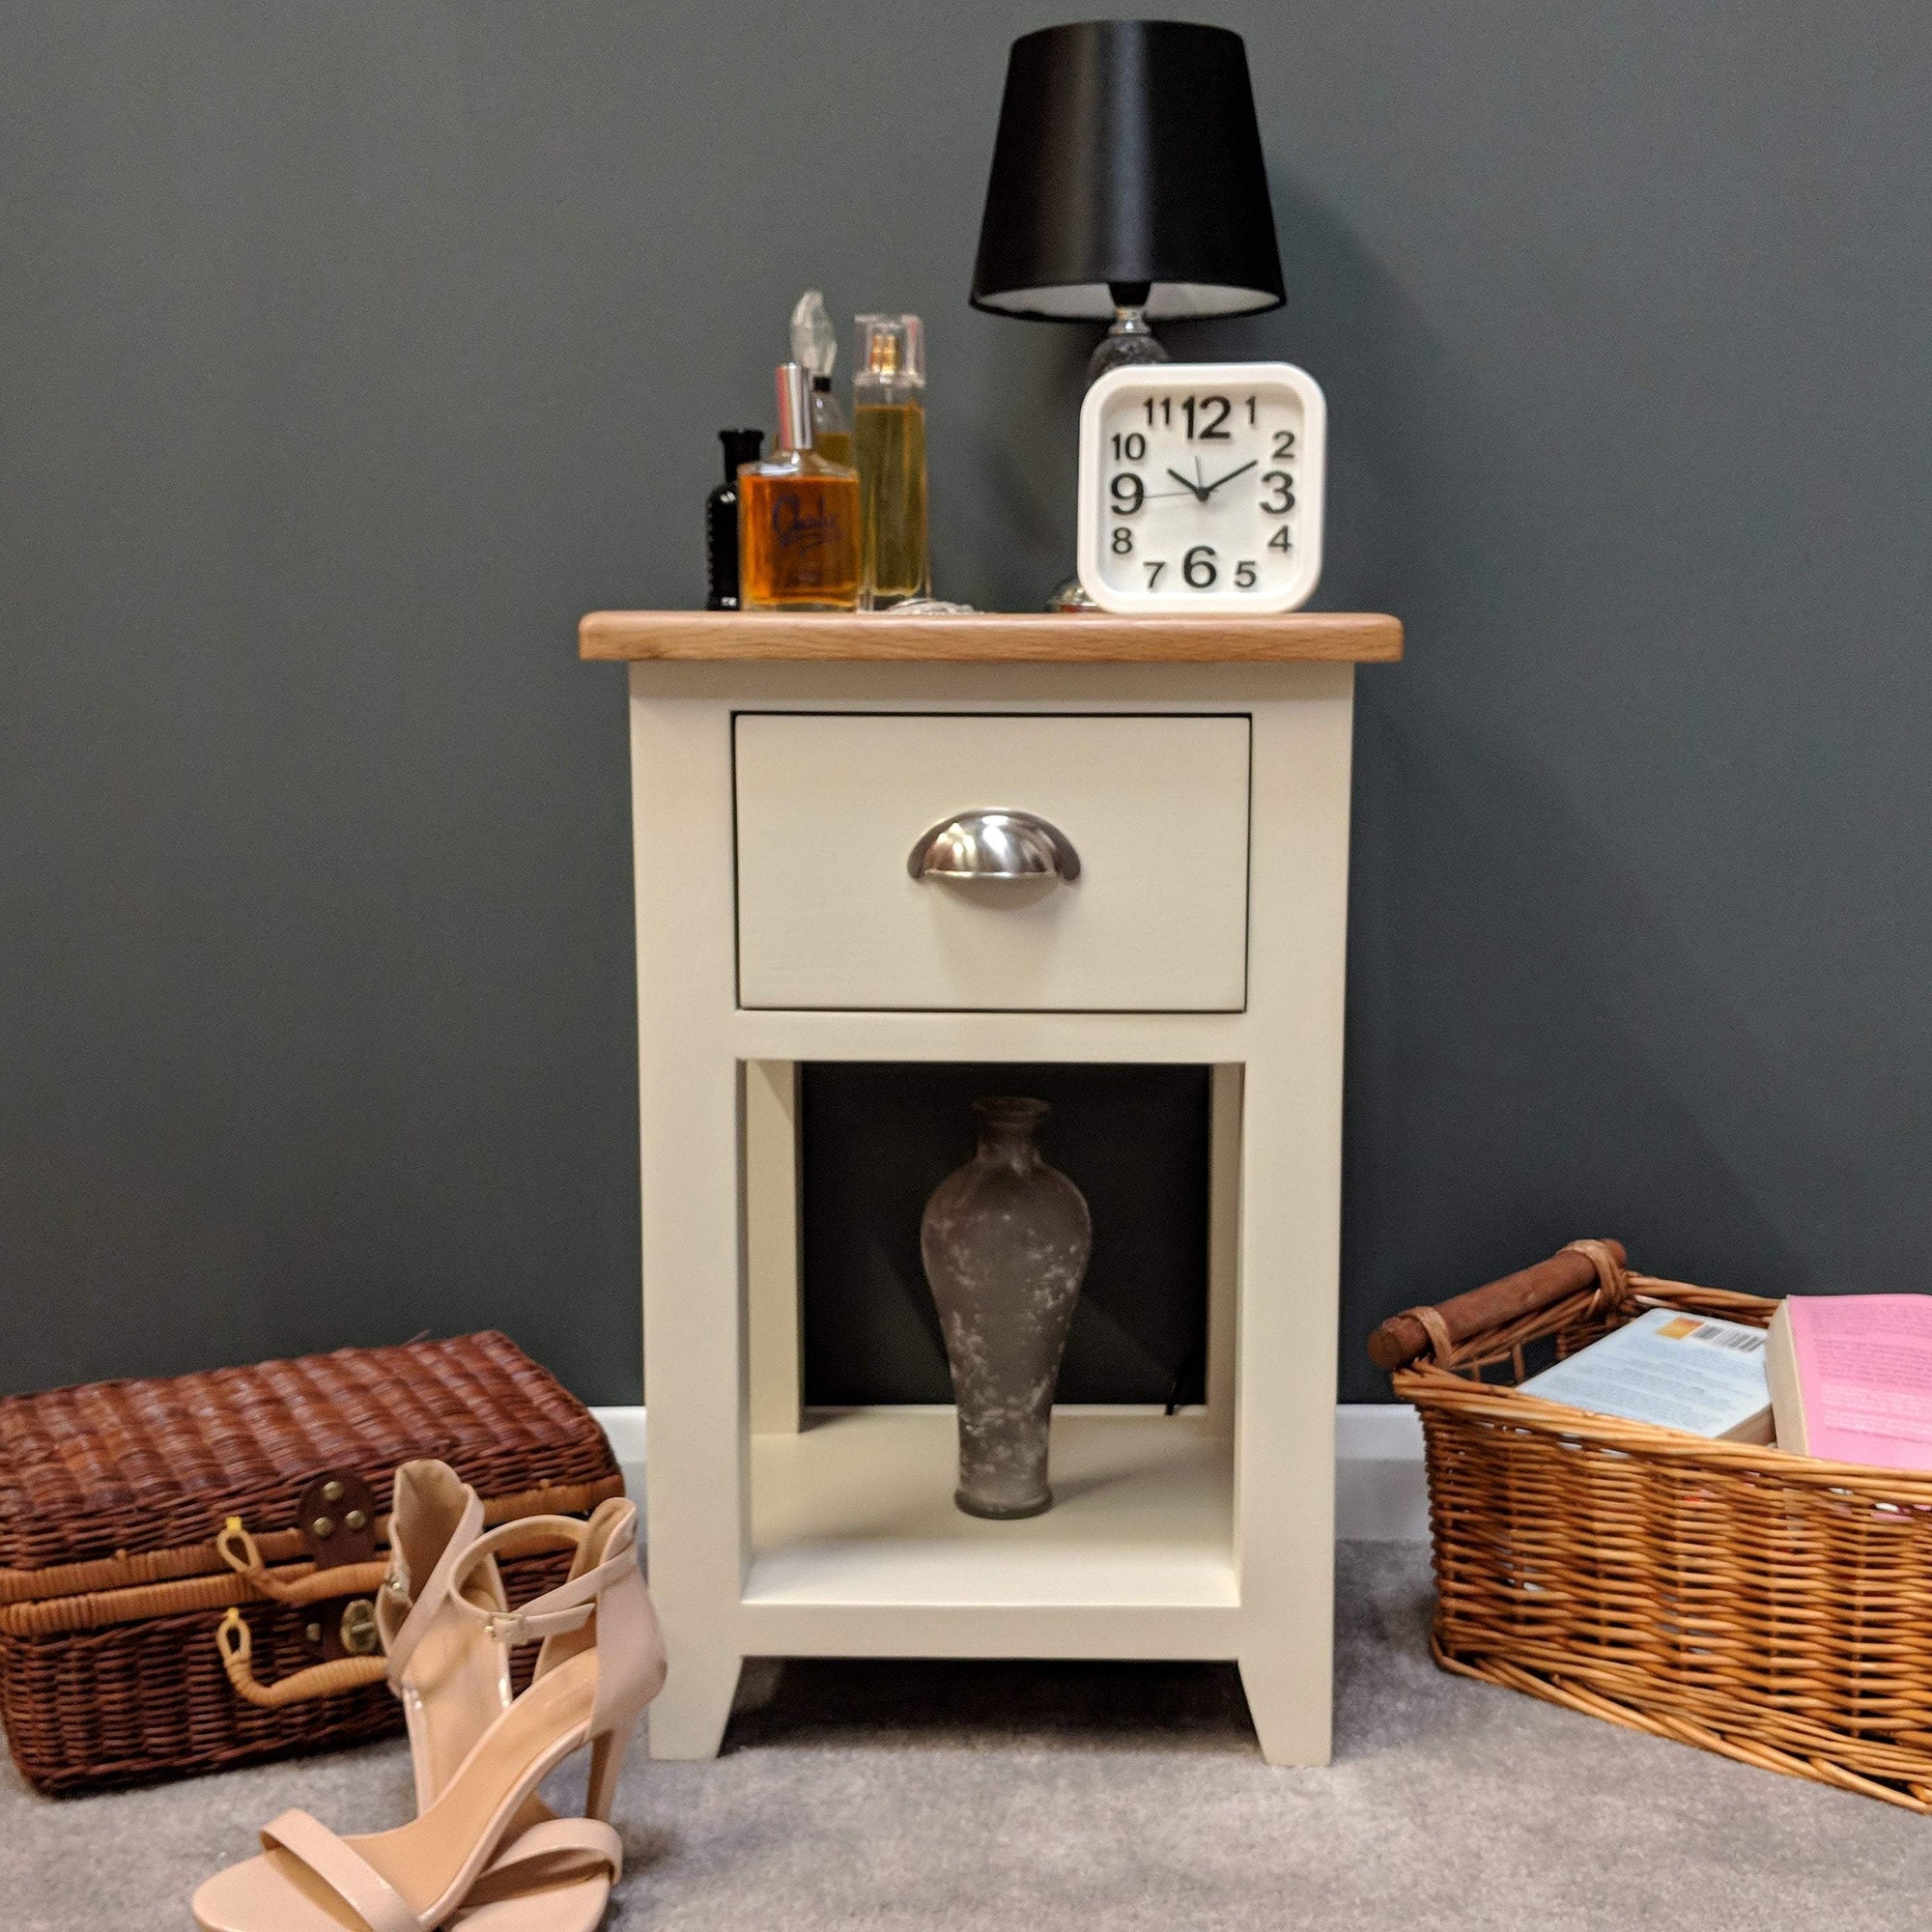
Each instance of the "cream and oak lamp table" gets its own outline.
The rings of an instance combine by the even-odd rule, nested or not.
[[[718,1751],[746,1656],[1226,1659],[1237,1662],[1265,1758],[1278,1764],[1325,1762],[1330,1741],[1334,1412],[1347,864],[1354,665],[1400,658],[1402,628],[1390,616],[1303,613],[1275,617],[933,616],[602,612],[582,622],[582,657],[629,662],[639,1022],[649,1562],[672,1665],[649,1726],[655,1755],[702,1758]],[[1208,1400],[1182,1413],[1060,1406],[1052,1426],[1053,1509],[1027,1521],[981,1521],[954,1509],[954,1426],[950,1408],[801,1412],[797,1093],[802,1062],[1188,1063],[1211,1067]],[[949,822],[991,810],[1045,821],[1055,867],[1022,880],[923,877],[914,848]]]

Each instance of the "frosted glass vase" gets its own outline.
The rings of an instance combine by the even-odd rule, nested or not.
[[[1044,1100],[995,1096],[972,1103],[980,1140],[973,1159],[942,1181],[928,1201],[922,1220],[922,1256],[942,1325],[957,1405],[959,1454],[958,1509],[976,1517],[1015,1520],[1049,1509],[1049,1423],[1060,1366],[1091,1251],[1092,1232],[1088,1204],[1072,1181],[1041,1159],[1035,1136],[1051,1110]]]

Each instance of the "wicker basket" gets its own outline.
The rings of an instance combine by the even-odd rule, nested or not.
[[[21,1774],[46,1794],[214,1770],[293,1750],[356,1742],[401,1727],[375,1644],[370,1599],[382,1579],[393,1468],[412,1457],[442,1458],[478,1490],[491,1523],[546,1511],[582,1513],[623,1486],[604,1434],[582,1406],[501,1334],[487,1333],[166,1378],[109,1382],[0,1400],[0,1717]],[[564,1580],[570,1558],[560,1551],[504,1565],[513,1603]],[[311,1534],[329,1485],[346,1497],[327,1545]],[[535,1660],[518,1653],[519,1686]]]
[[[1437,1598],[1432,1648],[1440,1666],[1761,1767],[1866,1794],[1921,1813],[1932,1811],[1932,1474],[1837,1463],[1586,1413],[1518,1392],[1526,1348],[1549,1337],[1565,1354],[1653,1306],[1767,1325],[1776,1302],[1628,1272],[1618,1243],[1581,1240],[1540,1265],[1434,1308],[1409,1310],[1376,1331],[1370,1352],[1424,1422]]]

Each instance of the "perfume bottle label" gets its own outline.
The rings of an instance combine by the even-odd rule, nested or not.
[[[837,505],[827,502],[822,492],[802,493],[781,488],[773,494],[769,519],[775,547],[795,555],[808,554],[847,541]]]

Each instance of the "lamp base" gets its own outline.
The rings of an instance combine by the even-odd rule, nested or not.
[[[1115,319],[1090,357],[1086,374],[1089,384],[1115,368],[1141,364],[1163,363],[1171,359],[1168,352],[1152,331],[1147,320],[1145,307],[1140,304],[1117,304]]]
[[[1143,303],[1122,303],[1117,300],[1115,320],[1091,355],[1086,373],[1089,385],[1109,371],[1127,366],[1165,363],[1172,357],[1150,327]],[[1046,610],[1058,613],[1096,612],[1099,608],[1075,576],[1063,582],[1048,600]]]

